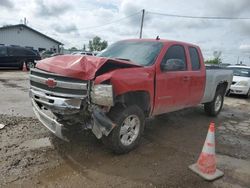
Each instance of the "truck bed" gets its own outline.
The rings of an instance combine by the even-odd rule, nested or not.
[[[227,90],[229,89],[232,81],[233,76],[233,72],[231,70],[220,68],[222,67],[218,67],[208,66],[210,67],[206,67],[206,82],[204,95],[201,103],[206,103],[211,102],[214,98],[214,94],[215,96],[216,89],[219,83],[226,81],[228,82]]]

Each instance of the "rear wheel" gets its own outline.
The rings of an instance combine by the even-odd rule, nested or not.
[[[132,150],[139,145],[139,142],[141,138],[144,129],[144,125],[145,117],[143,112],[138,106],[134,105],[126,107],[119,106],[113,108],[108,115],[110,118],[117,125],[107,138],[104,135],[102,139],[104,144],[114,152],[120,154],[126,153]]]
[[[206,113],[210,116],[217,116],[221,110],[223,105],[224,99],[224,93],[223,89],[218,89],[216,92],[215,96],[212,102],[208,103],[205,103],[204,105],[204,109]]]
[[[20,70],[24,69],[23,68],[23,66],[24,62],[20,62],[20,64],[18,68]]]

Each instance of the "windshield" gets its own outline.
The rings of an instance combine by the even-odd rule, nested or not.
[[[228,69],[233,70],[233,75],[236,76],[246,77],[250,77],[250,69],[248,68],[244,68],[232,67],[228,67]]]
[[[122,59],[122,60],[131,61],[139,65],[145,66],[152,65],[155,61],[155,60],[159,53],[163,45],[161,42],[155,41],[122,41],[115,43],[109,47],[104,51],[101,53],[97,55],[100,57],[104,57]]]

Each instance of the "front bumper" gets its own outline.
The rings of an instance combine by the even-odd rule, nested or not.
[[[247,86],[241,86],[231,85],[230,90],[230,94],[234,94],[245,95],[248,93],[249,89],[249,87]]]
[[[78,98],[66,98],[58,97],[47,95],[43,92],[32,89],[30,89],[30,95],[32,102],[33,109],[37,117],[42,124],[54,134],[58,137],[64,140],[68,141],[68,138],[62,133],[69,132],[70,126],[64,127],[66,126],[60,123],[55,119],[57,119],[54,114],[59,114],[62,116],[66,116],[72,119],[76,118],[80,120],[80,119],[84,118],[83,114],[82,103],[82,99]],[[106,115],[97,105],[93,105],[90,107],[92,115],[92,121],[88,122],[92,124],[90,127],[87,126],[88,129],[92,129],[92,131],[99,140],[103,135],[108,136],[112,129],[116,126]],[[78,121],[80,124],[82,122]],[[86,120],[81,120],[84,121]]]
[[[51,96],[47,95],[43,92],[32,89],[30,89],[30,97],[36,101],[52,111],[52,112],[62,114],[72,114],[76,113],[80,111],[81,105],[82,100],[79,98],[66,98]]]
[[[65,136],[64,137],[62,132],[64,128],[64,126],[63,125],[59,123],[53,118],[48,115],[44,112],[40,108],[32,98],[32,104],[34,112],[36,116],[42,124],[54,134],[58,137],[66,141],[68,141],[68,140]]]

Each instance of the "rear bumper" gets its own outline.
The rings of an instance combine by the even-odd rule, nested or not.
[[[31,99],[34,112],[36,116],[42,124],[54,134],[58,137],[66,141],[68,141],[68,140],[65,136],[64,137],[62,132],[64,128],[62,124],[59,123],[54,119],[48,115],[43,112],[33,99]]]
[[[248,93],[249,89],[249,87],[245,86],[239,86],[231,85],[230,90],[230,94],[234,94],[245,95]]]

